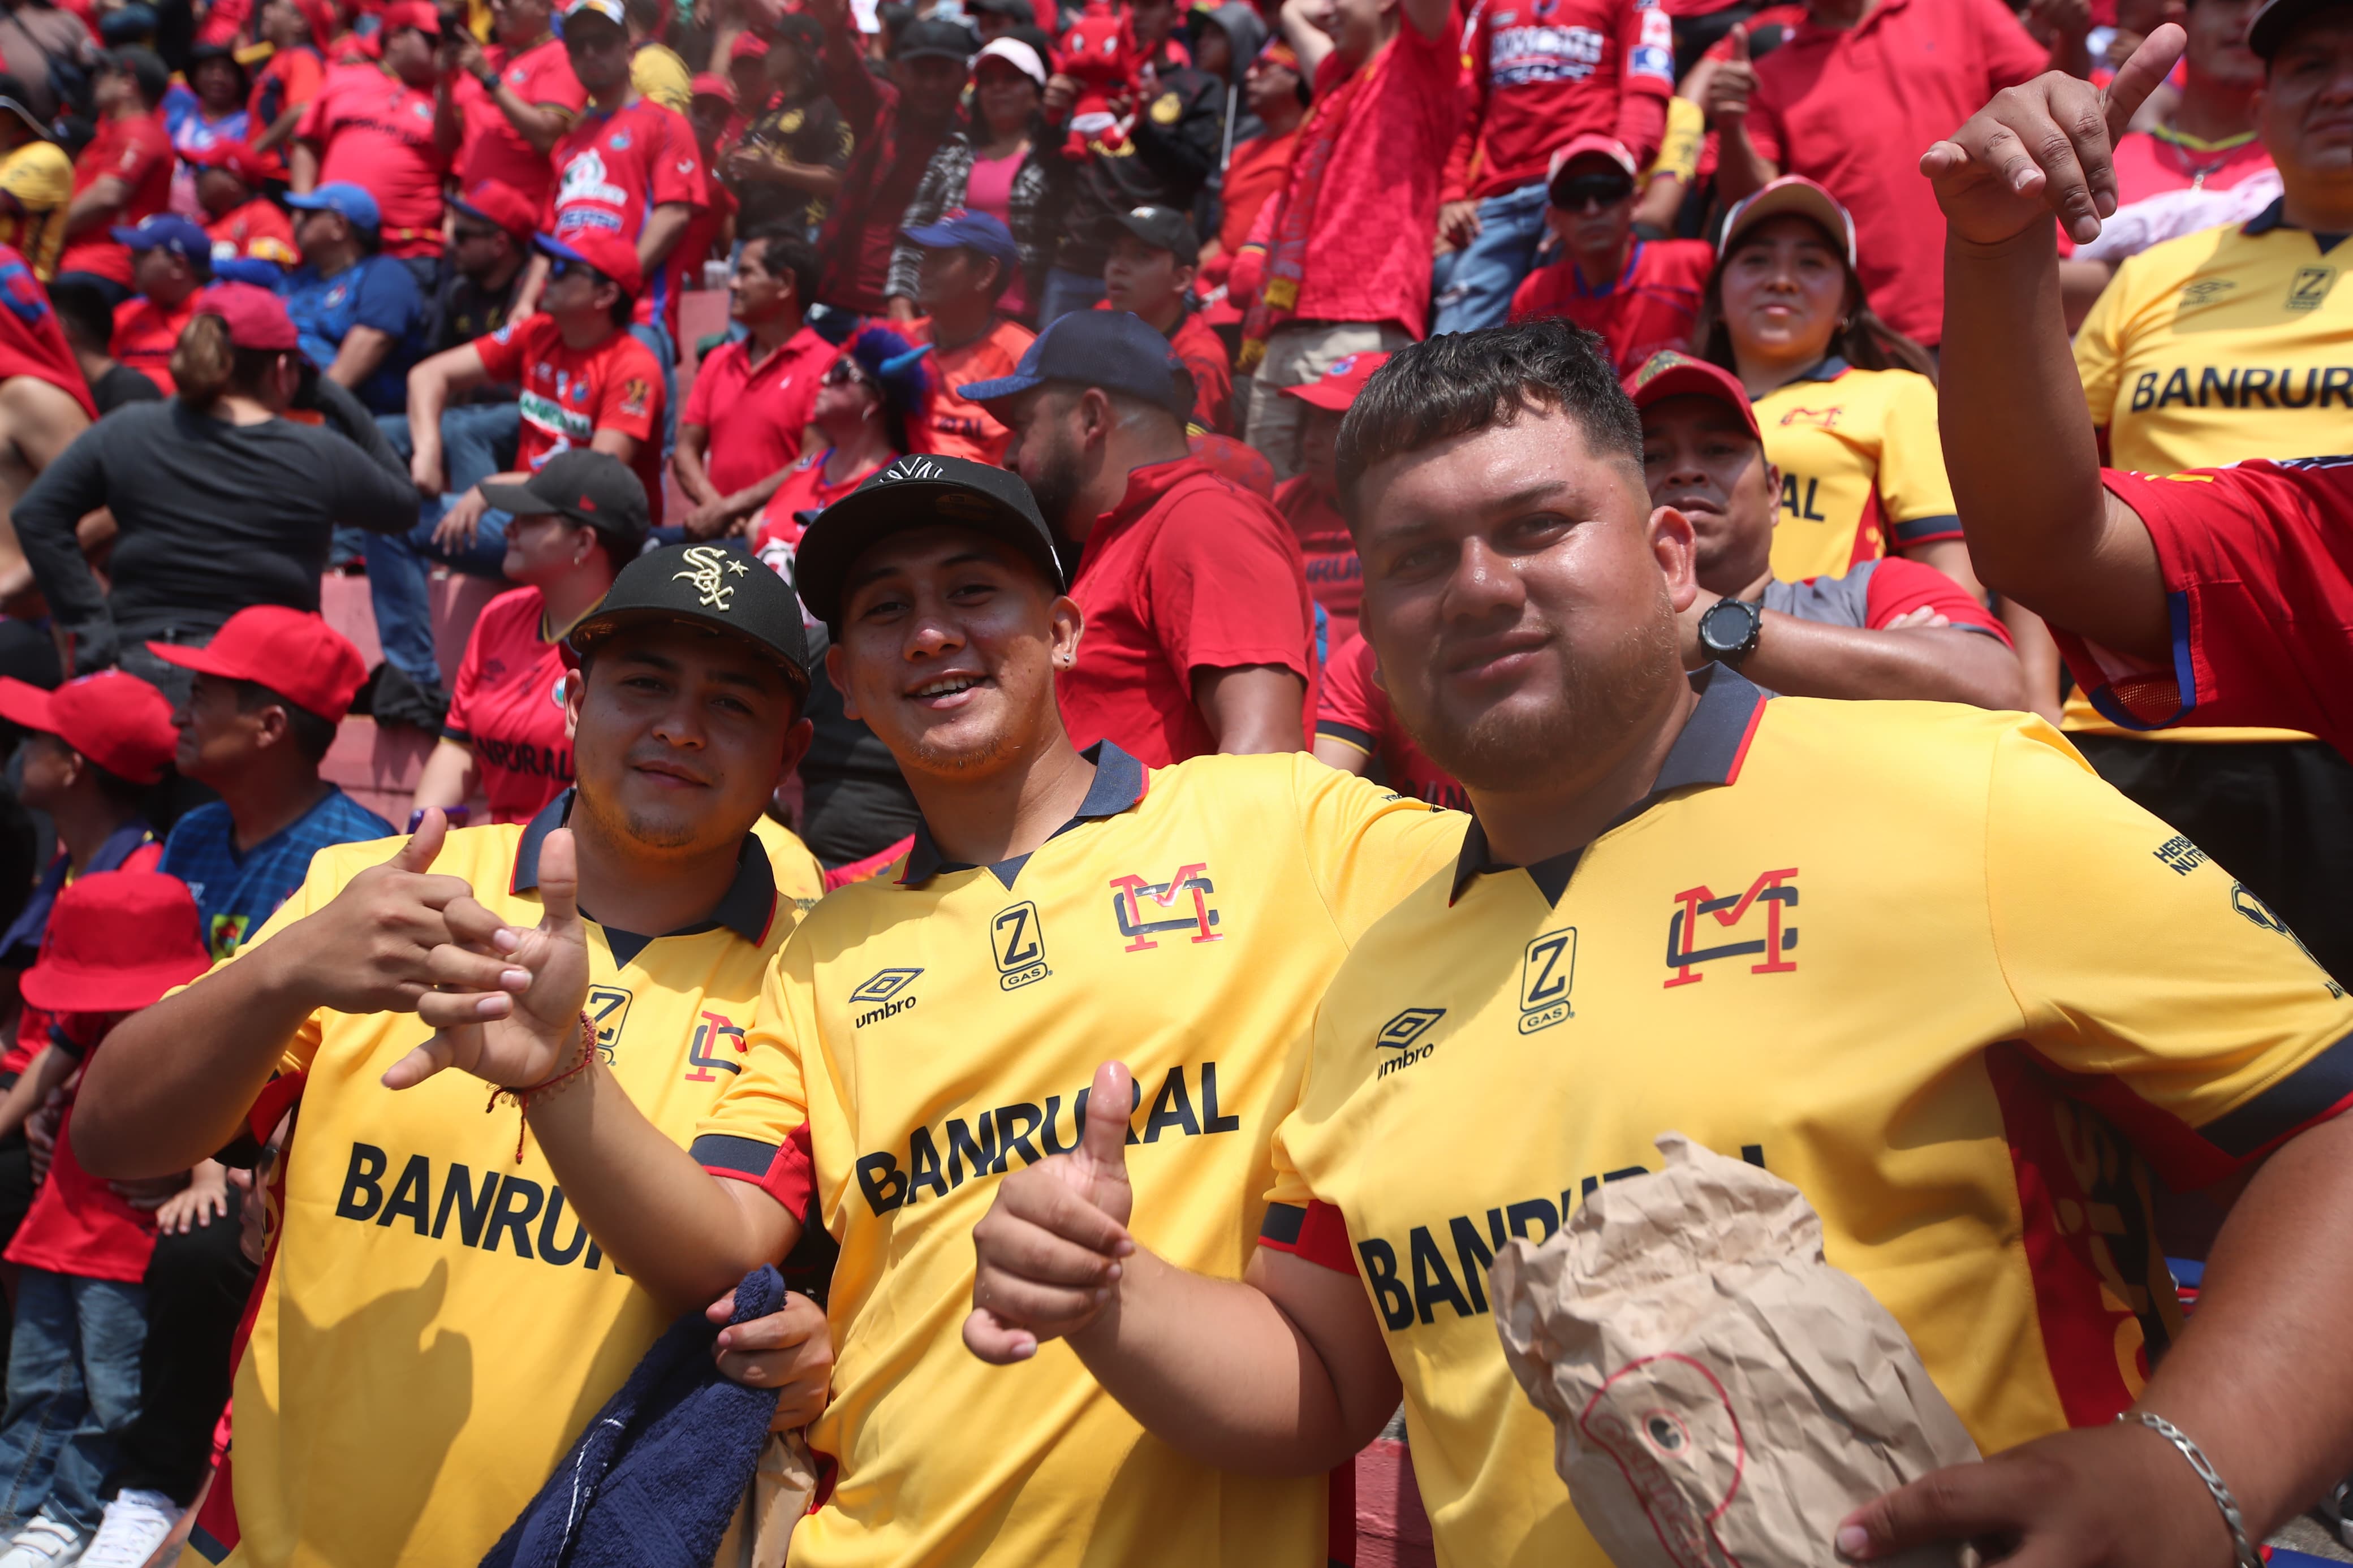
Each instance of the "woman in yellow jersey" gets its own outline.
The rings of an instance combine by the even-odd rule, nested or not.
[[[1702,356],[1738,374],[1754,401],[1767,455],[1784,479],[1771,560],[1772,574],[1785,581],[1844,575],[1853,564],[1894,552],[1932,564],[1978,592],[1939,448],[1933,365],[1926,351],[1880,321],[1869,309],[1854,268],[1853,225],[1846,210],[1822,187],[1799,176],[1778,179],[1732,210],[1719,249],[1720,261],[1704,296],[1697,338]]]

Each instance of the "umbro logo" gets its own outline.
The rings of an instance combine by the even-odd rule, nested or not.
[[[1385,1077],[1428,1058],[1436,1042],[1422,1043],[1423,1037],[1445,1015],[1445,1008],[1409,1007],[1394,1016],[1377,1030],[1375,1040],[1376,1048],[1397,1051],[1397,1055],[1382,1060],[1376,1077]]]
[[[920,968],[886,968],[871,976],[850,994],[849,1000],[853,1006],[864,1006],[870,1010],[856,1015],[852,1023],[857,1028],[887,1018],[913,1006],[918,999],[911,994],[901,994],[923,971]]]

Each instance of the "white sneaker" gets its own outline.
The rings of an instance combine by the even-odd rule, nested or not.
[[[101,1524],[79,1560],[82,1568],[142,1568],[171,1534],[181,1514],[167,1494],[151,1490],[126,1489],[107,1504]]]
[[[4,1555],[0,1553],[0,1568],[67,1568],[81,1559],[86,1542],[76,1530],[44,1516],[37,1518],[15,1535]]]

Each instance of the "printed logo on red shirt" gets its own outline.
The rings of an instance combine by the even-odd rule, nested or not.
[[[585,149],[567,163],[561,177],[556,201],[559,210],[577,202],[596,202],[618,206],[627,203],[629,194],[611,182],[607,166],[596,148]],[[617,216],[598,213],[565,212],[563,220],[565,226],[593,226],[618,229],[620,224]],[[627,147],[626,133],[612,139],[616,150]]]

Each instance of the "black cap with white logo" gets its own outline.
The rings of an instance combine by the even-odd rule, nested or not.
[[[1148,205],[1107,214],[1100,219],[1101,237],[1106,243],[1124,231],[1150,247],[1170,251],[1178,266],[1195,266],[1199,260],[1199,241],[1188,216],[1175,207]]]
[[[800,601],[839,637],[848,576],[858,557],[871,546],[898,532],[941,525],[972,529],[1012,546],[1036,565],[1058,594],[1068,587],[1050,532],[1026,482],[1007,469],[954,457],[913,455],[897,458],[817,517],[799,544],[795,560]]]
[[[738,549],[718,544],[681,544],[641,554],[621,569],[602,602],[573,629],[567,641],[576,653],[587,653],[596,644],[624,627],[659,621],[691,623],[739,637],[772,657],[804,697],[809,686],[807,637],[794,589],[760,561]]]

